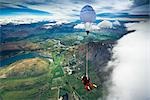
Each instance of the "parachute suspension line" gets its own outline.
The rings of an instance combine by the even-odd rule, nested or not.
[[[86,76],[88,79],[88,55],[89,57],[88,51],[89,47],[88,49],[88,45],[87,43],[86,52],[86,70],[85,68],[86,72],[85,74]]]

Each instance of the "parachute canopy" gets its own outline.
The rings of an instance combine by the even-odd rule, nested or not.
[[[83,7],[80,12],[80,17],[81,21],[85,22],[85,23],[89,22],[90,23],[95,21],[96,19],[96,14],[94,10],[90,5],[87,5]]]

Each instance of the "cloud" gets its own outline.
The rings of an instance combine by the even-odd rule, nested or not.
[[[112,28],[113,26],[112,22],[111,22],[107,20],[104,20],[98,24],[98,27],[103,28]]]
[[[21,24],[28,24],[35,23],[43,21],[54,21],[52,20],[47,16],[41,16],[43,17],[39,16],[35,16],[31,15],[33,16],[12,16],[14,17],[10,16],[4,17],[0,17],[0,25],[5,25],[9,23],[12,23],[16,25]]]
[[[112,22],[108,20],[104,20],[102,21],[97,24],[93,23],[89,23],[89,25],[87,24],[88,25],[81,23],[74,26],[75,29],[85,29],[87,26],[87,28],[91,28],[91,32],[93,30],[100,30],[102,28],[107,28],[105,29],[111,28],[109,29],[116,27],[117,26],[121,26],[120,22],[117,20],[116,20]]]
[[[149,0],[134,0],[133,3],[134,4],[133,7],[141,6],[144,5],[149,4]]]
[[[87,29],[85,28],[86,26],[86,25],[82,23],[78,24],[73,27],[76,29]],[[88,27],[92,29],[89,30],[92,31],[100,29],[96,24],[92,24]]]
[[[51,14],[47,12],[33,9],[23,8],[2,8],[0,9],[1,11],[1,16],[10,16],[19,15],[17,16],[22,15],[41,15],[39,16],[47,15],[48,16],[49,15],[50,17]]]
[[[91,32],[95,32],[93,31],[97,32],[101,32],[106,34],[108,32],[109,34],[111,30],[112,31],[114,32],[116,27],[118,27],[123,28],[120,26],[122,26],[118,20],[116,20],[112,22],[108,20],[104,20],[102,21],[97,24],[93,23],[85,23],[87,24],[81,23],[74,26],[75,29],[82,29],[89,30]],[[117,30],[120,34],[119,29],[117,29]]]
[[[48,29],[52,29],[54,25],[55,26],[59,26],[65,23],[65,24],[70,22],[64,21],[56,21],[58,22],[53,23],[55,22],[51,23],[48,23],[43,25],[43,28]]]
[[[46,0],[25,0],[24,2],[27,4],[31,5],[35,5],[46,4]]]
[[[84,24],[78,24],[73,27],[76,29],[85,29],[85,28]]]
[[[129,13],[133,14],[144,15],[150,15],[150,9],[149,2],[150,4],[149,0],[134,0],[133,3],[132,8],[131,6],[131,11]]]
[[[144,21],[148,19],[146,18],[130,18],[126,17],[124,18],[120,17],[116,18],[111,18],[101,17],[97,17],[97,20],[110,20],[115,21],[113,20],[126,21]]]
[[[10,6],[17,5],[21,5],[17,7],[19,7],[24,6],[28,8],[28,9],[32,9],[36,10],[43,11],[50,13],[51,15],[49,18],[53,20],[64,20],[71,21],[71,22],[76,20],[80,20],[80,16],[79,18],[81,8],[87,4],[91,5],[95,10],[97,15],[100,15],[104,13],[113,13],[118,14],[116,13],[124,12],[134,14],[147,14],[148,12],[147,6],[141,7],[139,8],[138,6],[142,4],[144,4],[137,0],[133,1],[135,0],[39,0],[41,1],[35,0],[10,0],[12,1],[1,0],[2,3],[3,1],[3,6],[8,5],[12,5]],[[102,19],[100,18],[104,16],[97,16],[97,19]],[[26,15],[28,15],[28,13],[23,14]],[[108,14],[104,17],[108,16],[107,17],[109,16]],[[115,18],[118,16],[114,16]],[[145,10],[145,11],[142,10],[146,9]],[[110,15],[111,17],[113,16],[111,15]],[[135,5],[137,6],[132,6]],[[132,20],[131,17],[130,19]],[[136,2],[138,1],[138,3]]]
[[[145,4],[147,5],[143,5],[141,6],[135,7],[129,12],[130,14],[141,15],[150,15],[150,8],[149,4]]]
[[[109,90],[110,94],[108,96],[107,100],[149,100],[150,98],[150,94],[149,96],[150,90],[150,85],[149,87],[150,81],[149,77],[150,75],[150,71],[149,67],[150,63],[149,64],[150,58],[150,49],[149,42],[150,44],[149,37],[150,39],[149,31],[150,31],[148,27],[150,23],[150,21],[146,21],[148,22],[143,22],[127,25],[128,26],[128,30],[136,30],[136,31],[132,33],[125,36],[119,40],[117,45],[114,47],[113,52],[114,53],[113,58],[117,58],[116,59],[115,61],[110,61],[108,65],[108,67],[113,66],[115,66],[112,76],[112,79],[113,85]]]
[[[26,5],[28,8],[40,10],[48,12],[53,14],[51,18],[56,19],[72,20],[76,20],[79,19],[79,16],[81,8],[85,5],[88,4],[92,5],[94,9],[95,9],[97,14],[105,12],[118,12],[124,10],[130,9],[130,5],[131,7],[133,2],[129,0],[84,0],[80,1],[74,0],[39,0],[41,1],[35,0],[12,0],[7,2],[14,4]],[[5,0],[1,0],[2,2],[6,2]],[[110,8],[112,9],[107,9]]]
[[[30,15],[28,16],[33,15],[41,15],[41,16],[45,15],[50,16],[51,14],[45,11],[43,11],[35,9],[28,8],[27,6],[18,4],[14,4],[1,2],[0,8],[1,12],[1,16],[12,16],[16,15],[20,16],[25,15]]]
[[[121,26],[121,23],[117,20],[113,22],[113,25],[116,25]]]

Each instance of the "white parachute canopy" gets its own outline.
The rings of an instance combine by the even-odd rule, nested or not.
[[[88,22],[87,21],[84,25],[86,31],[91,31],[92,29],[92,24]]]
[[[91,23],[95,21],[96,19],[96,14],[94,10],[90,5],[87,5],[83,7],[80,12],[80,16],[81,22],[82,20],[85,24],[85,29],[86,31],[90,31],[91,29]]]

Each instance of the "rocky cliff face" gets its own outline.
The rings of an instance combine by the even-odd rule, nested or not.
[[[106,40],[108,41],[103,41],[96,43],[89,43],[89,63],[90,61],[92,68],[91,66],[91,70],[93,69],[99,78],[99,79],[101,83],[102,84],[106,82],[107,82],[110,77],[111,73],[113,69],[111,68],[106,70],[106,67],[109,61],[111,60],[112,56],[112,50],[113,46],[117,43],[114,41]]]
[[[99,86],[105,88],[106,90],[105,86],[106,87],[109,80],[111,76],[112,70],[114,69],[110,68],[106,68],[108,63],[112,58],[112,50],[114,46],[116,43],[116,41],[112,40],[107,40],[103,41],[95,43],[91,42],[87,44],[81,46],[80,45],[78,49],[79,56],[78,56],[79,58],[78,59],[82,62],[83,60],[83,69],[80,69],[84,71],[85,60],[86,50],[88,46],[89,56],[89,63],[88,61],[89,65],[89,77],[91,77],[92,79],[93,74],[96,74],[97,78],[96,80],[96,77],[94,81],[97,81]]]

